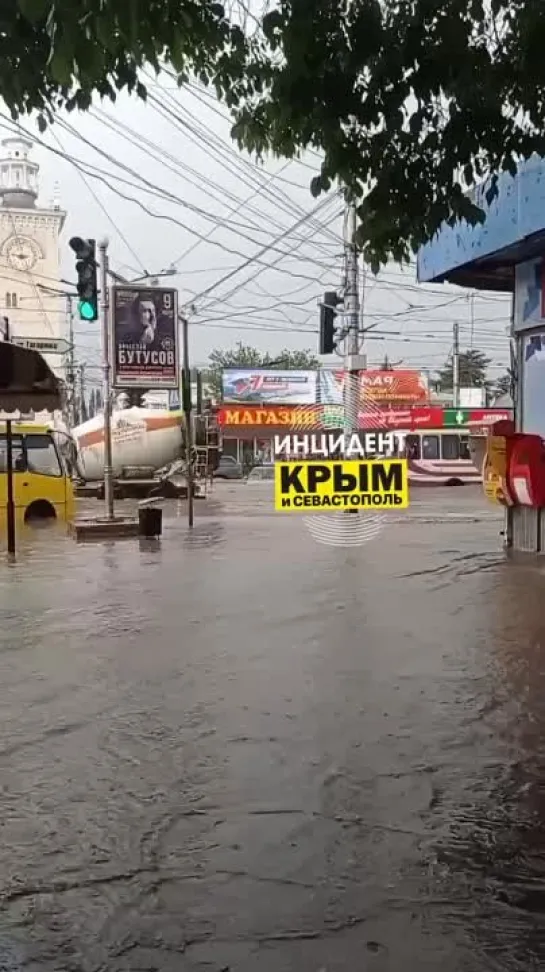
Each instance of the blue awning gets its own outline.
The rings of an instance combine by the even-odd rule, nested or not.
[[[419,282],[448,282],[462,286],[510,293],[514,291],[514,269],[517,264],[545,254],[545,160],[536,156],[521,164],[515,178],[506,173],[499,177],[497,195],[490,205],[485,201],[490,182],[483,183],[470,194],[473,201],[486,212],[485,222],[474,227],[462,222],[451,227],[443,225],[434,238],[419,251],[417,258],[417,278]]]

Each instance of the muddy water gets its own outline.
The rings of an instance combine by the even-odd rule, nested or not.
[[[316,544],[297,516],[270,516],[266,489],[219,488],[206,516],[199,518],[191,537],[174,507],[168,511],[161,545],[125,543],[79,546],[45,531],[23,539],[18,564],[0,567],[2,717],[0,727],[0,970],[39,972],[113,972],[119,970],[237,972],[481,972],[537,968],[545,957],[545,568],[506,563],[501,550],[501,518],[472,490],[420,491],[409,514],[393,522],[372,544],[347,550]]]

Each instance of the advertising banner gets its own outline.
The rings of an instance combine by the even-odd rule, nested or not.
[[[402,509],[409,506],[408,464],[406,459],[377,459],[360,461],[342,460],[319,462],[276,462],[274,471],[275,477],[275,509],[280,512],[314,512],[349,509],[393,508]]]
[[[515,291],[514,332],[520,333],[542,325],[545,318],[545,276],[544,272],[545,266],[544,260],[540,257],[515,266]]]
[[[440,406],[406,408],[384,407],[368,412],[360,410],[358,425],[361,430],[403,430],[413,432],[424,430],[448,428],[471,429],[489,426],[496,421],[512,417],[510,411],[505,409],[445,409]],[[331,405],[308,407],[243,407],[226,405],[218,410],[217,419],[218,425],[229,428],[280,427],[289,428],[293,431],[308,429],[339,430],[345,428],[345,412],[342,406]]]
[[[443,409],[439,407],[418,408],[382,408],[368,413],[364,411],[359,413],[359,423],[361,428],[406,429],[412,431],[416,431],[422,428],[441,428],[443,424]]]
[[[172,289],[146,288],[120,286],[112,288],[111,310],[112,330],[112,383],[114,388],[127,388],[179,389],[178,322],[177,291]]]
[[[315,405],[317,398],[317,372],[309,370],[237,369],[224,369],[222,379],[223,402],[227,403],[291,405]]]
[[[426,380],[418,371],[398,370],[368,370],[359,374],[360,392],[360,406],[365,409],[365,402],[378,404],[391,402],[412,404],[427,402],[429,398],[429,392]],[[319,375],[319,400],[321,404],[334,405],[339,405],[343,403],[343,394],[345,373],[341,371],[320,370]]]
[[[545,438],[545,331],[523,337],[523,390],[522,413],[525,433],[536,434]]]
[[[245,408],[226,406],[218,410],[217,418],[218,425],[225,427],[238,427],[242,428],[250,426],[271,427],[278,426],[296,428],[320,427],[322,419],[322,410],[314,406],[306,408],[302,407],[285,408],[281,407],[272,408],[254,407]]]

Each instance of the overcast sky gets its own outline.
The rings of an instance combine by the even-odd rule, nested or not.
[[[150,83],[148,104],[122,96],[115,104],[98,102],[90,113],[65,115],[43,136],[29,119],[21,127],[35,141],[34,156],[41,166],[41,204],[50,205],[57,182],[60,204],[68,213],[61,244],[63,278],[74,281],[73,256],[67,241],[73,235],[109,239],[111,268],[131,279],[175,268],[177,274],[163,281],[179,289],[180,303],[189,313],[192,364],[204,366],[211,349],[233,347],[239,340],[273,354],[284,348],[318,350],[318,301],[325,290],[339,288],[343,282],[342,201],[332,193],[315,201],[308,186],[320,163],[312,153],[297,161],[269,160],[261,166],[239,151],[231,139],[229,118],[212,93],[196,84],[180,91],[166,74]],[[375,336],[367,335],[368,364],[379,364],[387,353],[391,362],[433,373],[442,365],[452,345],[453,322],[459,322],[461,350],[473,346],[486,352],[493,361],[489,377],[498,378],[508,363],[509,298],[440,286],[427,287],[416,284],[415,271],[392,266],[376,278],[368,274],[363,287],[365,328],[375,324]],[[77,357],[87,362],[89,377],[98,376],[99,342],[97,325],[82,324],[78,326]],[[15,133],[15,125],[6,121],[2,136]]]

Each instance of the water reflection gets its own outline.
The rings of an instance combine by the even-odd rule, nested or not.
[[[3,789],[0,896],[12,926],[41,972],[74,969],[233,969],[237,972],[352,971],[367,963],[371,972],[481,972],[529,969],[545,957],[540,927],[543,902],[545,739],[543,572],[523,572],[503,562],[495,522],[447,523],[441,512],[454,502],[450,493],[435,499],[433,531],[416,518],[385,532],[382,542],[347,551],[315,544],[299,519],[248,515],[198,518],[193,529],[166,510],[162,540],[78,546],[64,539],[53,545],[41,534],[27,559],[0,573],[0,666],[3,690],[0,756]]]
[[[545,758],[545,625],[543,567],[505,564],[489,587],[487,600],[488,628],[485,635],[487,647],[487,672],[475,718],[489,754],[494,748],[502,758],[495,763],[490,762],[474,775],[468,801],[450,807],[438,847],[438,860],[443,867],[446,884],[460,880],[470,889],[473,907],[458,915],[488,963],[485,967],[501,970],[523,970],[541,965],[545,955]],[[484,632],[476,632],[475,649],[482,652]]]
[[[208,520],[203,523],[195,523],[192,529],[188,528],[183,535],[183,546],[189,549],[194,548],[200,548],[213,547],[221,543],[225,538],[225,526],[218,520]]]

